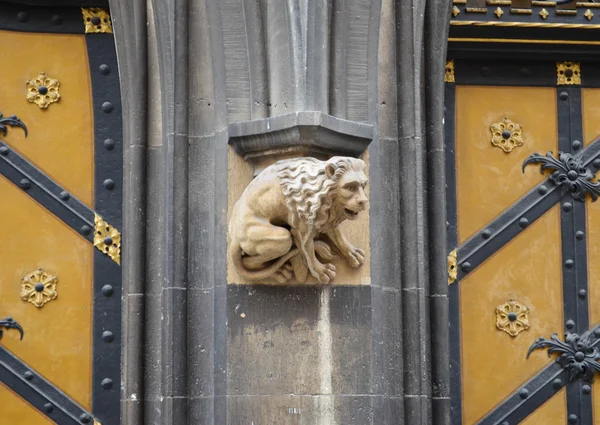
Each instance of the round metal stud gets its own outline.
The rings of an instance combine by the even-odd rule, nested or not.
[[[107,101],[102,104],[102,109],[105,113],[109,113],[112,112],[113,108],[113,107],[112,103]]]
[[[99,67],[99,70],[102,75],[108,75],[110,72],[110,68],[109,66],[105,64],[101,64]]]
[[[102,334],[102,338],[104,342],[109,343],[113,341],[114,337],[113,333],[110,331],[104,331]]]
[[[91,418],[89,414],[88,414],[85,413],[80,415],[80,421],[85,424],[89,423],[91,420]]]
[[[531,71],[527,68],[524,67],[519,70],[519,71],[522,76],[527,76],[531,75]]]
[[[108,297],[112,296],[113,292],[113,288],[112,286],[107,284],[102,287],[101,291],[104,296]]]
[[[84,235],[89,235],[91,231],[91,228],[89,226],[85,225],[80,228],[80,233],[82,233]]]
[[[111,237],[108,236],[104,238],[104,244],[106,245],[110,245],[114,242],[113,241]]]
[[[44,285],[41,283],[37,283],[34,287],[35,291],[38,292],[42,292],[44,289]]]
[[[566,202],[562,205],[563,211],[567,212],[570,212],[572,210],[573,206],[570,202]]]
[[[9,149],[5,146],[0,146],[0,155],[5,156],[7,156],[9,152]]]
[[[486,229],[482,231],[481,235],[483,239],[488,239],[491,235],[491,231],[488,229]]]
[[[114,188],[115,184],[113,180],[111,179],[105,179],[103,183],[103,187],[108,190],[112,190]]]
[[[585,299],[587,295],[587,291],[585,289],[581,289],[578,291],[578,295],[580,299]]]
[[[583,394],[589,395],[591,392],[591,387],[588,385],[583,385],[581,389],[582,389]]]
[[[529,224],[529,223],[528,219],[523,217],[519,221],[519,226],[522,228],[526,228]]]
[[[44,406],[44,411],[47,413],[52,413],[54,409],[53,405],[50,403],[46,403]]]
[[[565,267],[568,269],[572,269],[574,265],[574,261],[571,259],[569,259],[565,261]]]
[[[584,233],[583,231],[577,231],[575,235],[577,240],[581,240],[583,239],[585,234]]]
[[[114,141],[111,139],[105,139],[103,143],[106,150],[110,150],[109,151],[114,149],[114,145],[115,145]]]
[[[563,384],[562,380],[557,378],[557,379],[554,380],[552,385],[555,390],[560,390],[558,389],[562,388]]]
[[[62,23],[62,18],[58,15],[53,15],[51,19],[51,22],[55,25],[61,25]]]
[[[99,25],[101,24],[101,20],[98,16],[94,16],[96,17],[93,17],[91,22],[92,22],[93,25]]]
[[[548,192],[548,188],[544,185],[541,185],[538,189],[538,193],[540,193],[542,195],[546,194]]]
[[[525,388],[524,388],[519,391],[519,396],[523,399],[524,399],[528,398],[529,394],[529,391]]]
[[[463,271],[464,272],[469,272],[471,269],[471,264],[468,262],[464,262],[463,264],[462,262],[461,268]]]
[[[565,325],[567,329],[573,329],[575,326],[575,322],[572,320],[570,319],[566,321]]]
[[[24,23],[28,21],[29,17],[28,13],[23,11],[17,13],[17,18],[20,22]]]
[[[565,71],[565,75],[567,78],[571,78],[573,76],[573,72],[572,69],[566,69]]]
[[[575,170],[570,170],[569,172],[568,170],[567,176],[569,180],[573,181],[577,180],[578,176],[578,172]]]
[[[585,354],[583,352],[579,351],[577,351],[574,356],[575,360],[578,362],[582,362],[585,358]]]
[[[64,191],[63,190],[60,194],[60,198],[65,201],[70,199],[70,194],[68,192]]]
[[[27,179],[21,179],[19,184],[22,189],[28,189],[30,186],[30,181]]]
[[[30,381],[32,380],[34,376],[32,372],[28,371],[27,371],[25,372],[24,372],[23,376],[26,380]]]
[[[600,159],[597,159],[593,161],[593,166],[598,169],[600,169]]]
[[[38,89],[39,94],[44,95],[46,95],[48,92],[48,88],[45,86],[40,86]]]
[[[564,101],[568,99],[569,96],[568,93],[563,91],[559,94],[559,98]]]
[[[106,378],[102,380],[101,385],[103,389],[107,390],[111,388],[112,388],[112,380],[108,378]]]
[[[509,321],[513,322],[517,320],[517,314],[514,312],[510,312],[508,315],[508,317]]]
[[[578,416],[574,414],[569,414],[568,417],[568,423],[571,424],[576,424],[578,421]]]
[[[490,68],[485,66],[483,66],[480,72],[482,76],[489,76],[490,74]]]
[[[572,149],[575,150],[579,150],[581,147],[581,142],[578,140],[574,140],[572,143]]]
[[[509,139],[511,135],[510,131],[506,130],[501,133],[501,134],[504,139]]]

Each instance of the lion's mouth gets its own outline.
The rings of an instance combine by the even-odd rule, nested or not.
[[[356,212],[347,208],[344,208],[344,210],[346,214],[349,219],[356,219],[358,216],[359,212]]]

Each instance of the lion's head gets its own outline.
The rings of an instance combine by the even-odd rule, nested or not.
[[[322,230],[330,226],[335,226],[347,219],[353,220],[358,218],[359,213],[365,209],[368,199],[364,190],[367,183],[364,161],[349,157],[334,157],[326,161],[321,161],[314,158],[301,158],[279,161],[275,165],[280,182],[287,205],[292,214],[293,221],[290,225],[297,227],[300,222],[305,222],[310,230]]]

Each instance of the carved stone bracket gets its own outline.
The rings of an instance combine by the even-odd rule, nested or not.
[[[326,159],[332,156],[345,156],[358,157],[366,150],[374,135],[374,125],[341,119],[318,111],[304,111],[294,113],[245,122],[236,122],[229,125],[229,142],[237,153],[253,164],[255,169],[254,174],[258,174],[265,168],[280,159],[304,156],[310,156],[321,159]]]

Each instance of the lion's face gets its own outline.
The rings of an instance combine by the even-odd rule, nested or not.
[[[368,201],[365,191],[365,188],[368,182],[367,177],[363,171],[348,170],[339,180],[338,185],[337,207],[339,213],[343,215],[346,219],[353,220],[357,219],[360,212],[364,210]]]

